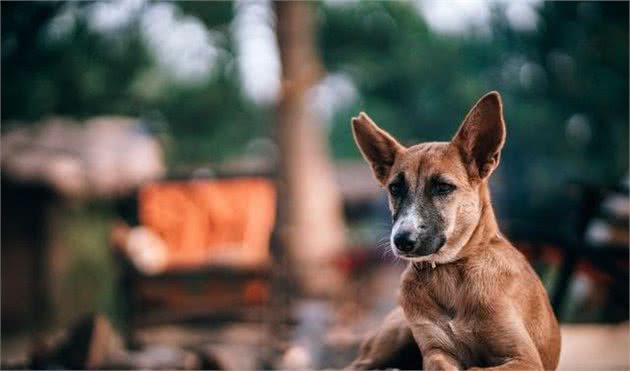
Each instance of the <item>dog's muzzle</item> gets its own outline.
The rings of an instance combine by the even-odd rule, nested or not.
[[[445,244],[446,240],[445,236],[441,233],[431,234],[427,233],[419,234],[406,230],[402,230],[395,233],[392,240],[395,248],[398,255],[404,257],[413,257],[426,256],[435,253]]]

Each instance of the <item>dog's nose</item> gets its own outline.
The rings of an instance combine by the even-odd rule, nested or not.
[[[409,252],[413,250],[415,246],[416,240],[413,239],[410,232],[398,232],[394,237],[394,244],[397,249],[402,252]]]

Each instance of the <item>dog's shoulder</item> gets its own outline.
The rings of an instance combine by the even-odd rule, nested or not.
[[[462,260],[465,265],[465,272],[469,275],[481,278],[488,279],[488,276],[510,276],[518,272],[518,268],[521,264],[521,254],[511,245],[509,241],[501,236],[498,236],[483,244],[478,246],[467,255]]]
[[[460,261],[460,271],[463,277],[463,281],[471,292],[476,292],[480,298],[487,297],[490,301],[498,295],[502,296],[520,290],[520,283],[537,279],[533,270],[525,257],[506,239],[499,237],[478,248],[475,253],[468,256]]]

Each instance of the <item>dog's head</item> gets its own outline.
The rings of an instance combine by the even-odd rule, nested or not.
[[[496,92],[490,92],[480,99],[472,108],[450,142],[438,142],[422,143],[406,148],[378,126],[364,113],[352,119],[352,127],[355,140],[362,154],[370,165],[377,180],[387,190],[393,218],[391,237],[392,249],[396,255],[409,260],[443,263],[453,260],[470,238],[480,221],[482,202],[482,186],[499,163],[500,155],[505,139],[505,129],[500,95]]]

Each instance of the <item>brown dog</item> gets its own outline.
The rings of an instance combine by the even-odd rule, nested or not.
[[[488,368],[500,370],[555,369],[559,360],[560,336],[558,325],[542,283],[526,260],[499,231],[491,203],[487,180],[498,164],[505,137],[505,127],[500,96],[497,92],[491,92],[479,100],[471,110],[450,142],[423,143],[406,148],[379,127],[364,113],[352,119],[354,137],[363,155],[371,166],[376,178],[388,191],[393,220],[391,243],[394,254],[411,262],[403,275],[399,298],[400,307],[392,312],[380,330],[364,342],[359,356],[350,368],[389,368],[404,353],[408,356],[410,343],[419,349],[414,362],[402,367],[446,370],[450,369]]]

